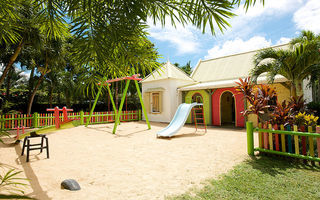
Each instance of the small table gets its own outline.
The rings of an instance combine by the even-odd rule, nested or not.
[[[24,139],[21,156],[25,154],[24,153],[25,147],[27,150],[27,155],[26,162],[29,162],[29,152],[33,150],[40,150],[40,153],[42,153],[43,149],[46,149],[47,153],[47,158],[49,158],[49,152],[48,137],[47,139],[46,135],[42,134],[31,133],[30,136],[26,136]],[[41,138],[41,143],[30,144],[31,138]],[[45,147],[44,144],[44,139],[45,141]]]

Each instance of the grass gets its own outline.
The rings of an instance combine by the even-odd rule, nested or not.
[[[183,195],[168,197],[168,199],[175,200],[189,200],[212,199],[284,199],[320,199],[320,168],[315,166],[304,164],[300,161],[299,162],[277,157],[265,157],[252,158],[237,166],[231,171],[224,175],[219,179],[211,179],[204,183],[204,187],[201,189],[193,189]]]

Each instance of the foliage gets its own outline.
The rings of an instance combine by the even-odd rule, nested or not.
[[[295,97],[299,94],[302,94],[302,81],[310,76],[314,79],[320,76],[320,55],[319,51],[320,45],[320,36],[318,36],[311,42],[302,38],[307,38],[303,35],[308,31],[303,31],[300,39],[293,39],[292,44],[290,49],[278,49],[270,48],[264,49],[260,51],[255,55],[254,62],[255,67],[252,70],[250,74],[255,82],[260,75],[266,72],[270,83],[274,82],[276,75],[281,75],[285,77],[290,83],[291,91],[291,95]]]
[[[317,117],[311,114],[309,114],[305,116],[305,120],[306,122],[304,123],[308,126],[313,126],[317,125],[317,120],[318,122],[319,117]]]
[[[14,169],[10,169],[8,170],[3,166],[0,167],[3,169],[0,175],[0,191],[7,193],[10,193],[10,195],[8,194],[0,194],[0,197],[3,196],[9,199],[10,197],[10,199],[14,197],[18,199],[33,199],[26,196],[24,196],[24,191],[23,189],[29,185],[24,182],[28,181],[28,179],[23,178],[19,178],[19,174],[23,172],[22,171],[18,171]]]
[[[288,103],[284,99],[284,101],[280,103],[277,98],[277,94],[274,89],[267,85],[255,85],[250,81],[250,77],[243,79],[239,78],[239,82],[236,82],[237,85],[236,90],[244,95],[244,99],[246,99],[249,104],[247,109],[242,114],[246,116],[250,114],[254,114],[258,116],[260,122],[268,121],[272,124],[281,124],[285,125],[294,123],[298,125],[316,125],[317,118],[312,115],[306,115],[304,111],[305,111],[305,102],[302,95],[297,97],[291,97]]]
[[[320,102],[311,102],[307,104],[307,106],[308,110],[309,110],[315,113],[315,115],[320,116]]]
[[[229,199],[233,200],[240,199],[247,199],[251,200],[256,199],[319,199],[319,192],[316,192],[320,186],[319,177],[320,179],[320,173],[319,168],[315,166],[311,166],[278,157],[269,157],[266,156],[255,159],[250,159],[236,166],[234,169],[223,175],[218,179],[209,178],[201,189],[197,188],[193,188],[187,193],[167,198],[173,200],[198,200],[221,199]]]
[[[277,95],[274,89],[267,85],[260,85],[256,86],[251,82],[250,77],[243,79],[239,78],[239,82],[236,82],[237,85],[236,90],[244,95],[244,97],[249,103],[248,108],[242,114],[246,116],[250,114],[254,114],[258,116],[258,118],[262,121],[266,121],[270,120],[270,113],[269,109],[273,107],[270,105],[270,101],[271,101],[278,96]]]
[[[296,116],[295,114],[294,120],[294,124],[299,125],[297,126],[301,126],[305,125],[306,121],[305,115],[306,116],[305,112],[303,113],[299,112]]]
[[[304,112],[305,110],[305,100],[303,99],[303,95],[301,95],[297,97],[291,96],[289,101],[289,105],[291,108],[291,113],[294,115],[300,112]]]
[[[188,61],[186,65],[179,68],[182,69],[187,75],[191,75],[192,71],[191,65],[191,61]]]
[[[280,104],[278,101],[276,106],[274,106],[274,109],[272,113],[271,114],[272,124],[283,124],[284,126],[288,124],[288,123],[291,124],[292,120],[292,116],[290,113],[292,109],[292,108],[285,100]]]
[[[300,112],[296,115],[295,116],[294,121],[296,125],[300,126],[305,125],[309,126],[313,126],[317,125],[317,120],[318,122],[319,117],[317,117],[312,114],[307,114],[304,112],[302,113]]]

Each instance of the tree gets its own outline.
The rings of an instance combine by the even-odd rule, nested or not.
[[[47,41],[43,41],[42,49],[35,54],[33,60],[38,72],[40,73],[40,75],[34,87],[30,96],[29,97],[28,105],[27,114],[31,113],[32,104],[36,93],[39,87],[44,79],[45,75],[52,71],[53,69],[58,68],[65,65],[63,54],[63,41],[57,40],[51,40]]]
[[[192,71],[191,65],[191,61],[188,61],[186,65],[181,67],[180,67],[186,74],[191,75]]]
[[[81,65],[89,65],[100,70],[110,70],[118,76],[128,75],[127,67],[135,67],[137,72],[138,67],[150,72],[160,65],[156,62],[158,57],[145,57],[146,53],[140,54],[141,51],[148,52],[150,49],[146,43],[146,22],[149,17],[156,23],[160,22],[163,25],[170,22],[174,25],[178,23],[185,24],[190,23],[205,32],[207,26],[209,26],[213,35],[218,27],[222,32],[229,24],[227,20],[235,15],[231,10],[237,6],[244,2],[244,6],[248,9],[248,7],[255,4],[258,0],[235,0],[231,1],[227,0],[181,0],[155,0],[145,1],[135,0],[131,1],[123,0],[116,1],[98,0],[89,1],[85,0],[39,0],[21,1],[15,0],[9,4],[13,6],[4,6],[2,10],[9,11],[16,11],[12,8],[22,6],[24,2],[33,5],[37,10],[36,20],[39,25],[39,31],[49,39],[56,39],[63,38],[69,33],[68,25],[71,29],[71,33],[75,36],[74,60]],[[6,44],[19,41],[16,53],[14,55],[18,54],[24,43],[23,37],[20,33],[16,38],[20,40],[4,40]],[[10,24],[17,24],[15,20],[23,17],[18,16],[9,20]],[[5,12],[0,12],[3,17]],[[15,56],[13,56],[12,63],[15,59]],[[65,23],[67,18],[69,23]],[[18,28],[24,28],[23,25]]]
[[[44,4],[35,5],[33,0],[28,0],[22,1],[18,0],[10,1],[5,0],[5,5],[0,11],[0,28],[2,27],[1,25],[7,25],[9,28],[3,27],[4,28],[0,33],[0,44],[14,47],[14,50],[8,61],[4,70],[0,78],[0,85],[2,84],[7,74],[15,62],[20,53],[24,46],[32,45],[36,48],[40,39],[40,35],[44,36],[48,39],[52,39],[63,38],[68,35],[68,31],[67,26],[63,18],[55,13],[49,13],[49,10],[54,10],[56,6],[54,6],[50,9]],[[12,16],[7,18],[6,15]],[[0,6],[3,4],[1,2]]]
[[[302,81],[312,75],[314,77],[320,77],[320,55],[316,43],[300,43],[294,42],[296,45],[292,45],[290,49],[274,49],[270,48],[262,50],[255,55],[254,61],[255,67],[252,69],[251,74],[254,82],[261,74],[266,72],[270,83],[274,82],[275,76],[279,74],[287,78],[290,83],[291,96],[297,97],[297,93],[302,94]],[[298,41],[296,38],[292,41]]]

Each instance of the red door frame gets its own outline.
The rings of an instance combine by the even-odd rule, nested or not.
[[[235,126],[238,127],[244,127],[245,119],[241,112],[245,109],[244,108],[243,94],[239,93],[232,87],[228,88],[220,88],[215,90],[211,97],[212,101],[212,124],[217,126],[221,126],[221,113],[220,115],[221,104],[220,100],[223,93],[227,91],[232,93],[234,95],[235,101],[235,120],[236,118]]]

